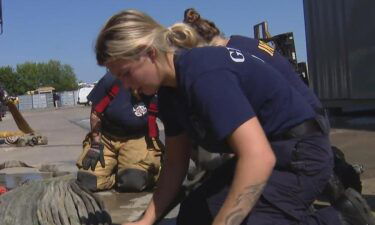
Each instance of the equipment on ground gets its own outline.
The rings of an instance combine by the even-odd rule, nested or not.
[[[1,195],[7,192],[8,191],[7,188],[1,185],[0,186],[0,195]]]
[[[39,145],[44,145],[48,144],[48,138],[34,131],[27,122],[19,111],[17,107],[18,99],[14,97],[7,96],[6,94],[2,94],[0,100],[2,104],[6,105],[14,120],[16,124],[20,131],[0,131],[0,138],[5,139],[5,143],[10,145],[14,145],[18,147],[30,146]],[[4,90],[3,93],[7,93]]]
[[[40,180],[30,181],[0,196],[0,224],[5,225],[25,225],[44,224],[67,225],[86,225],[90,224],[107,225],[111,224],[111,218],[100,201],[90,192],[81,187],[71,175],[62,177]]]
[[[66,225],[87,225],[91,224],[104,225],[111,224],[111,218],[101,202],[90,192],[79,185],[74,177],[70,172],[64,171],[60,171],[56,165],[44,164],[38,167],[34,167],[20,161],[7,161],[0,164],[0,225],[26,225],[43,224]]]

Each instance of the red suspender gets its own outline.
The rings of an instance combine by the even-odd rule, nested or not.
[[[158,129],[156,121],[156,119],[158,112],[157,102],[156,100],[152,100],[149,105],[148,110],[148,129],[149,137],[154,138],[158,138]]]
[[[148,109],[148,133],[149,137],[156,138],[158,138],[158,129],[156,121],[156,119],[158,112],[157,101],[158,100],[154,99],[150,102]],[[98,113],[103,113],[106,108],[113,99],[119,92],[120,88],[118,84],[114,84],[107,95],[95,106],[94,110]]]
[[[120,88],[118,84],[114,84],[111,88],[108,94],[95,106],[94,110],[98,113],[103,113],[106,108],[112,100],[119,92]]]

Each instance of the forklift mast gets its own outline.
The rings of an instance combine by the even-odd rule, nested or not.
[[[309,85],[308,75],[307,70],[307,66],[305,62],[298,63],[296,53],[294,40],[294,36],[292,32],[289,32],[273,36],[269,33],[268,26],[267,22],[264,22],[254,25],[254,38],[262,41],[274,47],[277,52],[288,59],[288,60],[292,65],[300,77],[305,83],[307,85]]]

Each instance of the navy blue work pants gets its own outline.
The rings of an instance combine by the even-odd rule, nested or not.
[[[327,207],[311,213],[309,208],[313,202],[323,190],[331,175],[333,170],[333,158],[328,137],[324,135],[317,135],[308,137],[275,142],[270,142],[275,153],[277,161],[276,166],[271,175],[262,195],[250,213],[241,224],[264,225],[340,225],[337,211],[332,207]],[[205,181],[198,189],[194,191],[182,202],[179,214],[177,220],[177,225],[207,225],[211,224],[222,205],[228,193],[234,173],[236,163],[236,159],[232,159],[227,162],[215,170],[212,176]]]

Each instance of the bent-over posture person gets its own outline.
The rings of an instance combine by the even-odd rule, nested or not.
[[[311,105],[282,74],[266,62],[251,54],[241,47],[200,47],[200,38],[192,28],[185,24],[179,24],[167,29],[145,14],[136,10],[125,10],[111,17],[99,34],[96,45],[96,51],[98,64],[106,67],[130,89],[149,95],[158,93],[160,116],[164,123],[166,136],[166,157],[156,190],[150,203],[142,218],[138,221],[128,224],[153,224],[174,199],[180,188],[188,167],[191,148],[191,139],[210,151],[222,153],[234,153],[234,157],[215,170],[214,174],[182,202],[176,224],[255,224],[259,225],[274,224],[327,224],[332,225],[347,224],[358,225],[373,224],[369,209],[364,207],[361,196],[355,196],[349,191],[334,205],[313,212],[309,212],[309,207],[323,189],[332,173],[333,161],[327,127],[324,120],[318,120],[317,113]]]
[[[108,72],[97,84],[88,97],[93,104],[90,118],[91,130],[83,142],[83,151],[77,163],[79,170],[77,177],[78,181],[92,191],[104,190],[115,187],[120,191],[132,192],[133,191],[141,191],[147,188],[153,187],[159,175],[162,145],[158,138],[158,132],[156,122],[156,97],[144,97],[143,100],[134,96],[122,86],[121,82]]]
[[[244,52],[260,59],[264,61],[278,71],[306,100],[316,112],[317,121],[326,120],[320,124],[328,127],[325,128],[329,131],[329,121],[321,103],[310,88],[306,88],[305,84],[296,72],[294,68],[287,58],[281,55],[278,50],[259,40],[237,35],[230,36],[230,38],[225,37],[214,23],[204,18],[193,8],[190,8],[184,11],[184,18],[183,22],[188,25],[196,31],[200,37],[200,45],[223,46],[234,48],[240,48],[242,52]],[[343,153],[335,147],[332,147],[335,161],[334,168],[335,173],[331,175],[331,177],[323,193],[323,198],[328,199],[333,205],[340,197],[340,195],[344,193],[346,188],[352,188],[360,193],[362,188],[359,174],[355,171],[353,166],[347,163],[342,155]],[[199,162],[198,159],[198,164],[206,164],[209,163],[205,161]]]

